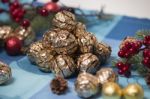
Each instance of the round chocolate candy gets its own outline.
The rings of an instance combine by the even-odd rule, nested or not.
[[[53,62],[52,69],[52,73],[53,71],[56,76],[60,76],[66,78],[71,76],[75,73],[76,69],[76,66],[73,59],[69,56],[65,55],[58,55]]]
[[[54,26],[61,29],[71,31],[74,29],[76,24],[75,15],[68,11],[63,10],[63,11],[58,12],[53,19],[52,23],[53,25]]]
[[[55,51],[59,54],[72,54],[76,51],[78,46],[77,47],[77,42],[75,36],[70,33],[67,31],[65,30],[55,29],[52,31],[47,31],[44,35],[43,39],[44,41],[44,45],[52,45],[55,49]]]
[[[84,98],[88,98],[96,94],[97,94],[99,87],[98,81],[96,77],[88,73],[84,72],[80,74],[79,74],[75,83],[75,90],[80,97]]]
[[[100,61],[99,60],[97,56],[91,53],[87,53],[80,55],[80,56],[77,61],[77,68],[81,71],[85,71],[91,73],[96,73],[96,72],[99,68]]]
[[[0,84],[3,84],[10,80],[12,76],[11,69],[9,66],[0,61]]]

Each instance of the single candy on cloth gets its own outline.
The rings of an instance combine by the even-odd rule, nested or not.
[[[99,82],[99,83],[103,85],[104,83],[111,82],[116,82],[118,79],[118,77],[116,73],[110,68],[104,68],[100,69],[98,72],[97,70],[96,76]]]
[[[77,66],[78,70],[82,72],[83,71],[85,71],[91,73],[97,73],[95,72],[99,69],[100,65],[100,61],[97,56],[91,53],[84,53],[86,54],[81,54],[77,61]]]
[[[73,31],[75,27],[76,23],[75,15],[68,11],[63,10],[63,11],[58,12],[54,17],[52,22],[53,26],[54,26],[61,29],[71,31]]]
[[[80,97],[84,98],[88,98],[97,94],[99,89],[100,89],[100,87],[98,83],[98,81],[96,77],[88,73],[84,72],[83,72],[79,74],[75,83],[75,90]]]
[[[44,45],[52,45],[55,49],[55,51],[59,54],[72,54],[76,51],[78,47],[77,42],[75,36],[66,30],[62,30],[57,28],[58,29],[51,30],[53,31],[47,31],[44,35],[43,37]]]
[[[0,85],[5,83],[10,80],[12,76],[11,69],[8,65],[0,61]]]
[[[70,56],[66,55],[58,55],[57,57],[56,55],[55,61],[54,59],[51,69],[52,67],[52,71],[56,76],[60,76],[66,78],[67,78],[71,76],[75,73],[76,69],[76,63],[75,65],[74,61]]]

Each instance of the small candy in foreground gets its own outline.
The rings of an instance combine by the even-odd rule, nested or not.
[[[75,90],[80,97],[84,98],[88,98],[92,96],[97,94],[99,87],[98,81],[96,77],[88,73],[84,72],[80,74],[79,74],[75,83]]]
[[[113,82],[108,82],[104,84],[102,90],[103,99],[121,99],[122,93],[122,91],[120,87],[117,83]]]
[[[129,84],[123,91],[124,99],[144,99],[144,91],[142,87],[138,84]]]
[[[3,84],[10,80],[12,76],[11,72],[11,68],[7,65],[0,61],[0,84]]]
[[[51,90],[52,92],[59,95],[65,93],[65,92],[68,88],[68,86],[67,82],[64,78],[57,76],[59,77],[54,78],[51,82],[50,84]]]
[[[81,71],[85,71],[89,73],[96,73],[96,71],[100,68],[99,63],[100,65],[100,61],[97,56],[91,53],[84,53],[86,54],[81,54],[77,61],[77,67],[79,70],[79,71],[83,72]]]
[[[98,72],[97,70],[96,76],[98,79],[99,83],[103,85],[104,83],[111,82],[116,82],[118,79],[117,74],[110,68],[104,68],[100,69]]]

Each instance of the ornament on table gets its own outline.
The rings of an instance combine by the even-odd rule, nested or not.
[[[122,95],[122,90],[118,84],[114,82],[106,82],[108,83],[104,83],[102,87],[102,93],[103,99],[121,99]]]
[[[10,55],[17,55],[21,53],[22,43],[22,42],[18,37],[12,36],[10,37],[8,37],[5,41],[5,48],[6,52]]]
[[[111,55],[111,51],[112,51],[110,46],[106,44],[103,42],[96,42],[94,50],[95,55],[97,55],[97,56],[102,63],[102,64],[105,63],[110,56]]]
[[[118,79],[118,77],[116,73],[110,68],[104,68],[100,69],[98,72],[97,70],[96,76],[98,79],[99,83],[103,85],[104,83],[111,82],[116,82]]]
[[[19,39],[23,41],[23,45],[26,46],[27,46],[32,43],[35,39],[35,34],[33,30],[32,31],[32,27],[28,27],[26,30],[24,27],[20,26],[21,27],[16,28],[14,32],[14,35],[18,37]]]
[[[8,65],[0,61],[0,85],[5,83],[10,80],[12,76],[11,69]]]
[[[55,51],[59,54],[70,54],[74,53],[77,49],[78,45],[77,47],[77,42],[75,36],[68,32],[69,31],[58,29],[54,29],[54,30],[46,32],[44,35],[43,39],[45,43],[45,45],[52,45],[55,49]]]
[[[97,56],[91,53],[84,53],[86,54],[81,54],[78,59],[77,62],[77,66],[78,70],[82,72],[83,71],[89,72],[90,73],[94,73],[98,70],[100,66],[98,65],[100,65],[100,61]]]
[[[81,72],[83,73],[79,74],[75,83],[75,90],[80,97],[84,98],[88,98],[94,95],[96,95],[100,87],[98,83],[98,81],[96,77],[88,73],[84,72]]]
[[[50,84],[50,89],[51,87],[52,92],[59,95],[65,93],[68,88],[68,86],[67,82],[64,78],[57,76],[59,77],[56,77],[52,80]]]
[[[144,99],[144,91],[142,87],[138,84],[129,84],[123,91],[124,98],[127,99]]]
[[[82,34],[84,35],[80,35],[77,40],[78,40],[78,42],[81,53],[92,53],[94,49],[94,46],[97,40],[96,41],[96,37],[91,33],[87,32],[85,33]]]
[[[60,6],[56,3],[53,2],[49,2],[47,3],[42,7],[45,9],[50,12],[58,12],[60,10]]]
[[[73,31],[75,27],[76,23],[75,15],[70,12],[64,10],[59,12],[58,12],[53,19],[52,24],[56,27],[64,30]]]
[[[70,77],[71,76],[75,73],[76,69],[76,64],[75,64],[73,59],[69,56],[65,55],[59,55],[57,56],[56,57],[54,61],[53,60],[53,65],[51,67],[52,71],[56,76],[60,76],[66,78]]]
[[[4,40],[13,32],[13,29],[9,26],[0,26],[0,46],[1,48],[4,44]]]

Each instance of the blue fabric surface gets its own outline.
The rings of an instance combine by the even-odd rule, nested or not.
[[[0,51],[0,59],[7,63],[11,65],[13,75],[13,79],[5,85],[0,86],[0,99],[71,99],[69,98],[76,99],[80,99],[76,94],[74,90],[74,84],[75,78],[69,79],[68,78],[69,88],[69,92],[64,95],[58,96],[52,93],[49,87],[49,83],[51,79],[55,76],[51,73],[43,73],[39,71],[37,67],[33,65],[28,61],[27,57],[21,56],[14,57],[8,56],[4,51]],[[111,64],[111,60],[118,57],[117,56],[118,46],[120,42],[120,40],[129,35],[134,35],[135,32],[139,29],[150,29],[150,20],[144,19],[139,19],[127,17],[115,16],[113,20],[107,21],[92,19],[93,21],[91,24],[88,24],[87,30],[95,34],[99,41],[101,40],[111,45],[112,49],[112,55],[109,61],[108,60],[108,64]],[[147,87],[145,82],[144,79],[135,76],[130,79],[129,78],[129,82],[136,82],[138,81],[143,87],[145,91],[145,99],[149,99],[148,96],[149,98],[148,92],[150,91]],[[126,78],[120,77],[119,84],[125,87],[128,83]],[[98,97],[94,97],[94,99],[101,99],[101,96],[96,96]]]

